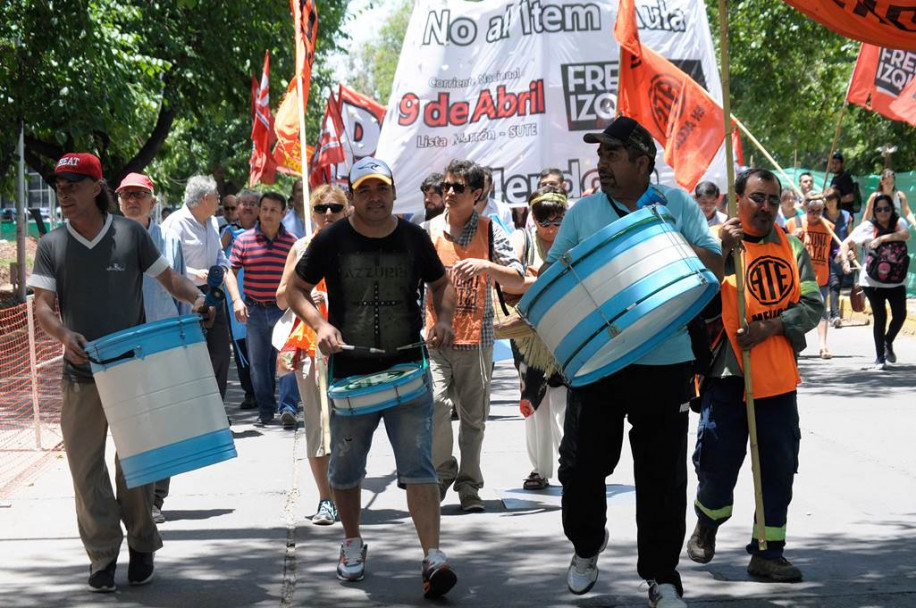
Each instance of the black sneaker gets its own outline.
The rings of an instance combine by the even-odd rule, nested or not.
[[[128,574],[128,580],[130,584],[136,586],[145,585],[152,581],[154,573],[154,552],[145,553],[129,548],[130,558]]]
[[[240,410],[248,410],[257,409],[258,406],[255,397],[252,395],[245,395],[244,399],[240,405]]]
[[[116,590],[115,582],[114,578],[118,560],[114,559],[103,569],[90,574],[88,581],[90,591],[100,593],[110,593]]]
[[[447,592],[453,588],[457,581],[457,576],[445,557],[442,553],[441,558],[433,562],[428,559],[424,559],[422,565],[422,570],[424,597],[428,599],[433,599],[443,597]]]
[[[161,524],[166,521],[164,515],[163,515],[160,507],[153,505],[151,513],[153,521],[157,524]]]
[[[893,349],[892,343],[888,342],[885,345],[885,358],[886,362],[893,364],[897,362],[897,358],[895,353]]]

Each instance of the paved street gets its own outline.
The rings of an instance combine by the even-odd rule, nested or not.
[[[317,497],[304,455],[304,436],[275,427],[255,429],[254,414],[240,411],[230,406],[239,458],[175,478],[164,511],[168,520],[161,528],[166,545],[157,555],[156,579],[149,587],[131,588],[126,584],[127,550],[124,546],[117,575],[118,593],[105,597],[86,592],[87,562],[77,534],[70,481],[63,456],[31,486],[21,489],[0,512],[0,606],[145,606],[168,607],[422,605],[419,547],[407,514],[405,494],[396,487],[392,454],[384,435],[376,435],[364,490],[364,537],[369,546],[367,578],[361,583],[343,585],[334,574],[342,528],[313,526],[307,518],[316,509]],[[800,468],[789,516],[787,556],[803,569],[805,582],[792,585],[755,583],[745,572],[753,506],[749,459],[741,476],[733,520],[720,531],[716,559],[706,567],[691,563],[683,553],[681,569],[690,605],[709,607],[908,607],[916,605],[916,451],[911,437],[916,424],[916,338],[902,335],[896,346],[900,363],[884,374],[861,370],[871,359],[871,327],[847,327],[829,334],[833,360],[821,361],[812,347],[803,354],[800,405],[803,435]],[[626,447],[617,473],[607,480],[611,543],[599,562],[600,578],[592,593],[579,598],[566,591],[565,573],[572,551],[561,530],[558,486],[537,494],[519,489],[529,470],[513,368],[507,361],[497,367],[493,405],[484,446],[485,514],[461,514],[456,495],[450,492],[443,506],[442,545],[459,573],[458,585],[441,604],[479,607],[540,606],[646,606],[646,589],[635,573],[635,507],[631,458]],[[691,508],[687,517],[688,534],[696,521]],[[691,414],[691,449],[697,417]],[[690,502],[696,485],[691,471]]]

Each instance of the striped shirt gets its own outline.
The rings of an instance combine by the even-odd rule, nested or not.
[[[280,283],[288,254],[297,239],[281,225],[275,238],[271,240],[262,232],[259,221],[254,227],[240,234],[234,241],[229,261],[233,270],[244,268],[245,278],[243,289],[246,298],[260,302],[274,302],[276,298],[276,291]]]

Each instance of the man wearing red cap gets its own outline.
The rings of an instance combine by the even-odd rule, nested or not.
[[[127,531],[130,560],[127,580],[134,585],[147,584],[153,577],[153,553],[163,544],[152,518],[153,485],[127,489],[117,456],[115,477],[117,492],[112,491],[105,459],[105,444],[108,424],[83,346],[89,341],[144,323],[142,276],[154,276],[169,293],[212,318],[213,310],[207,309],[201,292],[188,280],[170,268],[145,229],[136,222],[111,214],[112,200],[103,178],[99,159],[91,154],[68,154],[61,158],[56,169],[56,190],[62,214],[69,222],[44,236],[39,243],[32,274],[28,282],[35,292],[36,314],[41,328],[64,345],[61,428],[74,487],[79,534],[91,561],[89,583],[91,591],[110,592],[115,590],[114,573],[123,536],[120,523],[123,519]]]
[[[146,228],[157,248],[175,272],[183,275],[186,270],[180,242],[173,236],[162,231],[159,225],[151,220],[151,213],[156,204],[153,181],[147,176],[140,173],[130,173],[122,181],[116,191],[119,207],[124,216],[137,222]],[[146,321],[151,322],[174,317],[188,312],[188,307],[171,296],[156,279],[145,275],[143,279],[143,299]],[[161,511],[165,498],[169,495],[170,478],[155,482],[154,502],[152,513],[155,524],[164,523],[165,519]]]

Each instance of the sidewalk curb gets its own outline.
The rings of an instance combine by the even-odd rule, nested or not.
[[[867,298],[865,304],[865,311],[860,313],[853,311],[849,301],[848,295],[840,295],[840,318],[846,321],[851,321],[857,324],[867,325],[871,324],[873,315]],[[912,300],[907,300],[907,317],[901,330],[901,334],[912,335],[916,335],[916,301]]]

